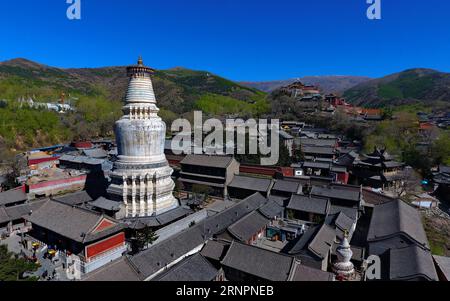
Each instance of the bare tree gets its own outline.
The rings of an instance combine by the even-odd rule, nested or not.
[[[404,198],[409,199],[410,195],[415,193],[421,186],[420,187],[420,182],[421,178],[419,173],[418,173],[412,168],[408,166],[409,167],[406,167],[402,173],[402,177],[400,185],[398,189],[397,190],[398,196]]]

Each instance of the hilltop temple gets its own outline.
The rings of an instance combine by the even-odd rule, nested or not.
[[[166,159],[164,152],[166,125],[158,115],[159,110],[156,104],[156,100],[150,75],[155,71],[143,65],[142,57],[138,59],[138,64],[127,68],[129,82],[123,109],[124,115],[115,125],[115,132],[118,149],[118,159],[115,163],[111,177],[111,184],[108,189],[108,193],[111,199],[124,203],[126,210],[126,217],[134,217],[155,216],[175,208],[179,205],[172,193],[175,185],[171,177],[173,171]]]

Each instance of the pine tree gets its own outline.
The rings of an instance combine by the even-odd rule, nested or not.
[[[135,235],[133,239],[133,250],[139,252],[144,250],[148,247],[149,243],[150,245],[158,239],[158,237],[154,231],[148,226],[146,226],[142,229],[138,230],[135,231]]]
[[[38,266],[34,263],[29,262],[22,258],[19,258],[12,253],[8,251],[7,245],[0,245],[0,281],[9,281],[32,280],[37,280],[34,278],[24,278],[23,276],[25,272],[33,272],[37,270]]]

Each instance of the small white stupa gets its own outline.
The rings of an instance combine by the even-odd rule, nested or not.
[[[339,277],[346,279],[351,278],[355,273],[354,266],[351,260],[353,253],[351,249],[350,245],[348,241],[348,231],[346,231],[342,240],[340,244],[336,249],[337,261],[333,265],[333,272]]]

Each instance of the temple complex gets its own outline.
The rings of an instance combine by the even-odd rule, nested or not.
[[[118,148],[118,159],[115,163],[111,177],[111,184],[108,189],[108,193],[111,199],[125,203],[126,217],[140,217],[157,215],[178,207],[178,202],[174,197],[172,192],[175,185],[171,177],[173,171],[165,157],[164,150],[166,125],[157,114],[159,110],[157,106],[150,75],[155,71],[143,65],[142,57],[138,59],[138,64],[127,68],[127,72],[130,79],[123,109],[124,114],[122,118],[116,122],[115,127],[116,140]]]

